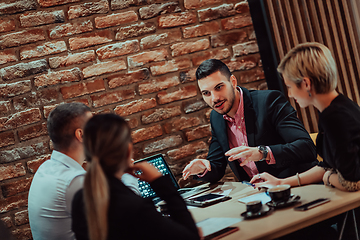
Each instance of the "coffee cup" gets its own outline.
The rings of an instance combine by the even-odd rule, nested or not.
[[[259,200],[255,200],[257,201],[252,201],[247,203],[246,206],[247,212],[255,213],[259,212],[262,208],[262,202]]]
[[[279,185],[272,187],[267,190],[267,193],[271,199],[274,203],[286,202],[289,200],[291,193],[290,189],[291,187],[292,186],[285,184],[287,185]]]

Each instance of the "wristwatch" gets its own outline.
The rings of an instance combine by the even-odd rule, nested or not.
[[[262,159],[258,160],[260,161],[262,161],[266,160],[268,154],[268,150],[266,146],[262,145],[258,146],[258,148],[259,152],[263,155]]]

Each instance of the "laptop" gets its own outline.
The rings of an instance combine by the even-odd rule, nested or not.
[[[195,195],[203,192],[210,189],[210,187],[208,186],[200,186],[192,188],[180,188],[180,187],[174,175],[168,165],[162,154],[159,154],[152,156],[139,160],[135,161],[135,165],[137,162],[146,161],[148,162],[157,168],[163,175],[169,175],[175,187],[178,191],[181,196],[185,199],[191,197]],[[139,190],[143,198],[148,198],[152,199],[155,203],[161,200],[156,194],[154,190],[151,188],[150,184],[146,182],[139,179],[138,182],[139,186]]]

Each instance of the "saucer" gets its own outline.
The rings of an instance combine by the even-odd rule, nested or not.
[[[275,208],[281,208],[289,206],[299,201],[300,200],[300,196],[298,195],[291,195],[289,199],[285,202],[283,202],[275,203],[271,201],[265,204],[267,205],[267,206]]]
[[[250,219],[260,217],[265,215],[271,211],[272,210],[269,206],[265,205],[263,205],[261,210],[260,211],[255,213],[249,212],[246,211],[240,214],[240,215],[246,219]]]

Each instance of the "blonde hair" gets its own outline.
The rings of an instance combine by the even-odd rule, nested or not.
[[[286,77],[291,81],[295,82],[299,88],[304,77],[309,78],[316,93],[327,93],[335,89],[337,85],[337,70],[335,61],[329,49],[322,44],[315,42],[310,42],[297,45],[287,53],[280,63],[277,69],[279,73]]]
[[[108,233],[108,213],[110,198],[108,181],[108,177],[112,177],[121,169],[125,170],[128,166],[128,160],[131,155],[129,151],[129,144],[131,144],[131,132],[129,126],[123,118],[114,114],[100,114],[91,118],[84,128],[84,146],[86,159],[88,162],[88,170],[85,176],[84,187],[84,197],[89,236],[91,240],[106,240]]]

